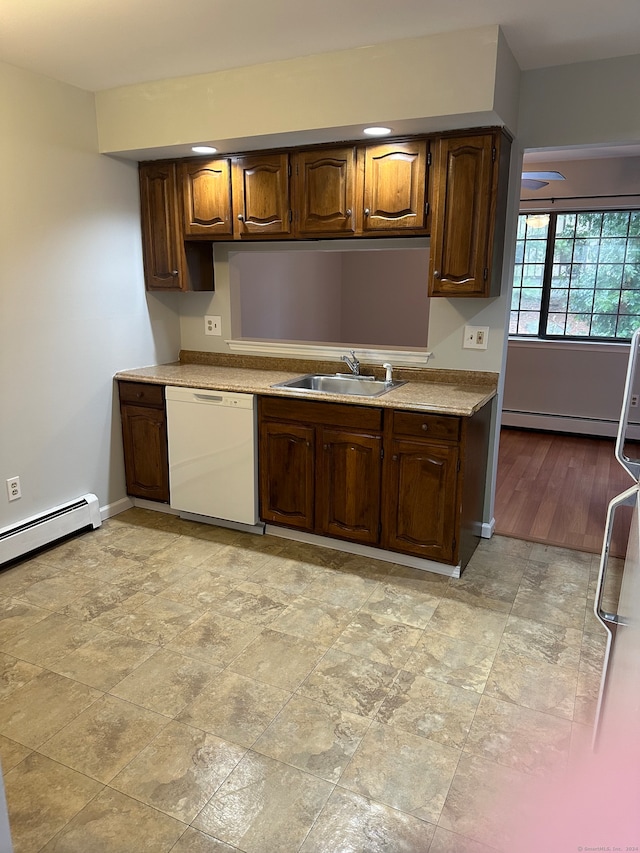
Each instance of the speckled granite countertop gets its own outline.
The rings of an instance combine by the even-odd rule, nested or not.
[[[309,372],[328,373],[343,372],[339,362],[319,362],[182,352],[178,362],[121,371],[116,374],[116,379],[205,389],[337,402],[368,406],[420,411],[462,416],[471,416],[496,395],[498,377],[496,373],[407,368],[394,370],[394,378],[406,380],[405,384],[378,397],[349,396],[314,392],[300,392],[272,386]],[[380,367],[363,364],[360,371],[364,374],[377,374]]]

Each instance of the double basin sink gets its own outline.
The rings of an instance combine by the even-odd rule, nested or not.
[[[392,381],[388,382],[369,376],[342,374],[308,374],[285,382],[274,384],[273,388],[284,388],[302,393],[307,392],[354,396],[377,397],[406,383],[402,381]]]

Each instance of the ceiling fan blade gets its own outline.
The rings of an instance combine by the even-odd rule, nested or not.
[[[523,171],[522,176],[523,179],[527,179],[547,181],[558,180],[565,180],[565,176],[557,171]]]
[[[530,190],[537,190],[549,185],[548,181],[529,179],[523,179],[521,183],[522,188]]]

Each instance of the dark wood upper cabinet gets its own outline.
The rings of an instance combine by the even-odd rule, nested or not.
[[[295,224],[296,234],[303,237],[328,236],[352,236],[356,229],[356,148],[352,146],[343,148],[303,151],[296,154],[294,160],[295,188]]]
[[[428,144],[426,140],[414,140],[403,142],[367,146],[364,151],[363,204],[359,217],[360,230],[366,234],[380,232],[427,233],[426,187],[427,177],[427,156]]]
[[[290,177],[289,154],[285,152],[266,155],[245,156],[234,158],[232,183],[233,189],[233,207],[235,212],[234,231],[235,237],[268,238],[280,238],[289,236],[292,232],[290,197]]]
[[[182,190],[184,225],[184,234],[189,237],[233,237],[232,201],[231,190],[231,165],[230,158],[217,158],[209,161],[188,161],[180,164],[179,178]]]
[[[139,170],[143,259],[146,289],[150,291],[205,291],[214,289],[213,252],[210,244],[185,244],[184,240],[180,202],[180,190],[177,173],[177,164],[173,162],[140,163]]]
[[[484,297],[498,295],[500,287],[502,231],[506,206],[506,191],[509,145],[505,137],[498,132],[438,139],[436,146],[432,192],[433,208],[429,273],[429,296],[457,296]]]

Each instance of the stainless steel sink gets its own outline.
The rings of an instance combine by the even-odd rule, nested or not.
[[[404,381],[393,381],[388,383],[383,380],[378,380],[370,376],[339,374],[326,375],[322,374],[307,374],[288,381],[273,385],[274,388],[285,388],[299,392],[316,392],[341,395],[376,397],[404,384]]]

